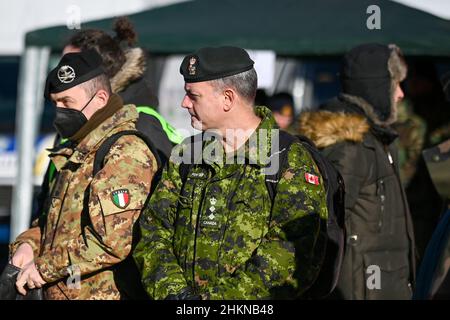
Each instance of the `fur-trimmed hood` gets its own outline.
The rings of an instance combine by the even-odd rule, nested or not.
[[[315,112],[303,112],[299,121],[299,132],[314,142],[318,148],[324,148],[337,143],[345,141],[358,142],[358,143],[362,142],[365,134],[369,131],[370,127],[367,121],[363,116],[356,114],[350,114],[343,112],[319,111]]]
[[[304,112],[300,115],[298,125],[299,133],[307,137],[313,141],[318,148],[324,148],[337,143],[345,141],[360,143],[364,141],[364,135],[370,131],[384,144],[390,144],[398,135],[384,122],[380,121],[372,106],[364,100],[364,99],[346,94],[341,94],[335,99],[331,100],[328,104],[321,106],[319,111]]]
[[[125,54],[126,58],[125,62],[121,68],[111,80],[111,86],[113,93],[118,93],[122,91],[128,87],[132,82],[142,77],[146,69],[146,59],[144,51],[140,48],[131,48],[126,50]]]

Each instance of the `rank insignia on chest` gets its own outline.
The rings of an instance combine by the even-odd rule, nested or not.
[[[127,207],[130,201],[130,197],[129,190],[125,189],[118,189],[120,190],[116,190],[111,193],[111,197],[114,204],[115,205],[119,208],[123,209]]]
[[[217,217],[215,213],[216,209],[213,205],[206,210],[205,214],[201,220],[201,225],[204,227],[216,227],[218,226],[218,222],[216,220]]]
[[[315,175],[309,173],[305,173],[305,179],[308,183],[316,185],[319,185],[319,177]]]

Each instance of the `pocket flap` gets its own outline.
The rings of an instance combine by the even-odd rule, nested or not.
[[[386,252],[368,252],[364,254],[364,262],[366,268],[371,265],[377,266],[382,270],[386,272],[390,272],[399,270],[403,268],[407,268],[409,263],[408,255],[402,251],[390,251]]]

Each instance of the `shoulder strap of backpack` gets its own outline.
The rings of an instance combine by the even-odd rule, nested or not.
[[[146,143],[150,150],[153,154],[157,162],[158,168],[159,170],[161,167],[161,161],[158,155],[157,150],[153,144],[147,136],[140,132],[135,130],[125,130],[114,134],[106,139],[102,144],[97,151],[95,155],[93,170],[93,177],[102,169],[104,160],[111,148],[117,140],[123,136],[128,135],[134,135],[142,139]]]
[[[190,164],[181,163],[179,167],[179,172],[181,179],[181,183],[182,181],[183,185],[186,180],[192,165]]]
[[[301,141],[303,145],[308,151],[311,155],[316,163],[324,181],[324,185],[326,186],[327,197],[327,201],[329,204],[336,203],[334,210],[340,212],[335,212],[335,216],[339,219],[337,222],[339,226],[344,226],[344,198],[345,190],[344,181],[340,173],[333,164],[328,161],[315,146],[313,142],[307,138],[300,135],[296,137]]]
[[[330,295],[337,285],[342,264],[345,248],[345,214],[344,197],[345,191],[344,182],[339,172],[321,153],[315,146],[314,142],[303,136],[296,136],[308,151],[317,165],[323,179],[326,192],[326,200],[328,212],[327,220],[323,221],[326,238],[326,249],[320,272],[316,280],[308,290],[309,297],[316,299],[323,299]]]
[[[191,146],[189,150],[190,154],[190,161],[191,162],[187,163],[182,162],[179,166],[179,176],[180,174],[182,184],[184,184],[190,171],[192,168],[195,161],[195,151],[192,150],[193,146],[195,143],[196,139],[200,137],[199,135],[201,135],[201,137],[203,137],[203,133],[201,133],[197,135],[190,136],[190,146]]]
[[[134,135],[142,139],[146,143],[150,150],[153,154],[156,160],[158,168],[152,180],[158,179],[158,177],[161,173],[161,161],[158,155],[157,150],[147,136],[141,132],[136,130],[125,130],[116,133],[109,137],[101,144],[94,157],[93,172],[92,176],[95,176],[103,167],[105,158],[116,141],[117,142],[122,136],[129,135]],[[92,224],[89,213],[90,188],[86,188],[84,195],[83,209],[81,213],[81,226],[83,230],[86,225]],[[156,185],[152,182],[150,192],[149,194],[153,193],[154,189]],[[148,196],[146,202],[149,198]]]
[[[279,164],[278,169],[276,173],[271,175],[266,175],[265,179],[266,185],[271,201],[273,202],[276,195],[276,189],[279,181],[282,175],[283,171],[287,164],[288,160],[288,152],[291,144],[298,140],[296,137],[284,131],[279,130],[279,150],[277,151]]]
[[[165,118],[154,109],[152,107],[146,106],[138,106],[137,108],[138,112],[141,112],[150,115],[154,117],[160,122],[162,127],[164,131],[167,135],[169,139],[172,143],[177,144],[181,143],[183,141],[183,137],[179,134],[175,128],[169,124]]]
[[[325,182],[325,185],[327,185],[327,181],[331,178],[327,176],[327,170],[322,170],[329,166],[329,163],[325,161],[325,158],[321,155],[320,151],[316,148],[315,144],[308,138],[304,136],[300,135],[296,135],[296,137],[302,144],[310,154],[316,163],[321,174]],[[329,168],[334,171],[333,166]]]

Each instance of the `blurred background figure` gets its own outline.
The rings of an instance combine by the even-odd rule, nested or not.
[[[398,103],[398,120],[393,126],[394,130],[398,133],[399,137],[397,142],[399,155],[399,164],[400,176],[403,187],[406,188],[416,173],[418,162],[421,156],[425,141],[426,127],[426,122],[421,117],[414,113],[411,103],[408,98],[405,98]]]
[[[418,273],[417,282],[417,287],[414,294],[414,299],[450,299],[450,276],[449,272],[450,266],[450,167],[450,135],[449,124],[435,130],[440,136],[434,136],[439,142],[443,140],[440,144],[431,148],[427,149],[423,152],[423,158],[426,164],[429,175],[437,192],[440,196],[444,203],[444,208],[439,218],[439,222],[428,244]],[[447,101],[450,101],[450,73],[446,73],[442,78],[443,89]]]
[[[96,29],[88,29],[79,31],[72,36],[64,47],[63,55],[70,52],[76,52],[94,49],[102,56],[103,64],[107,74],[111,79],[112,89],[114,93],[119,93],[125,104],[132,103],[138,105],[144,105],[158,107],[158,100],[149,83],[142,77],[146,70],[146,55],[143,49],[135,46],[137,42],[137,35],[131,22],[125,17],[121,17],[115,21],[113,28],[115,35],[112,36],[104,30]]]
[[[272,111],[274,118],[281,130],[290,131],[295,116],[295,112],[294,101],[292,95],[286,92],[281,92],[275,94],[269,98],[268,97],[267,103],[267,107]]]
[[[98,29],[88,29],[79,31],[72,36],[64,47],[63,54],[94,49],[101,55],[106,72],[111,81],[112,92],[120,95],[125,104],[132,104],[136,105],[140,114],[138,121],[138,129],[146,134],[154,144],[158,151],[160,157],[164,162],[169,158],[172,147],[182,140],[174,128],[170,126],[160,114],[156,111],[159,104],[158,99],[151,86],[143,75],[147,72],[147,54],[142,48],[136,47],[137,35],[131,22],[125,16],[116,20],[113,27],[116,36],[111,36],[105,31]]]
[[[311,139],[333,165],[340,171],[345,183],[345,226],[347,231],[346,250],[339,280],[335,293],[335,298],[356,300],[401,299],[411,299],[415,273],[414,238],[412,222],[398,172],[398,162],[396,140],[398,136],[391,126],[397,119],[397,104],[404,96],[399,84],[406,78],[407,67],[400,49],[394,45],[368,43],[353,48],[344,57],[341,75],[342,93],[332,100],[319,107],[319,111],[305,112],[300,115],[300,133]],[[378,268],[379,284],[370,287],[374,265]]]
[[[412,160],[417,154],[419,142],[423,141],[420,151],[435,146],[450,137],[450,106],[442,89],[448,82],[448,76],[443,78],[444,84],[441,83],[437,65],[428,60],[420,59],[409,59],[408,63],[409,67],[408,78],[405,82],[405,93],[408,97],[408,101],[410,105],[410,110],[414,112],[416,119],[421,118],[422,126],[410,115],[409,123],[417,122],[415,130],[406,129],[405,122],[399,124],[396,128],[400,127],[399,131],[401,148],[410,154],[409,160],[412,165]],[[408,180],[405,189],[414,225],[418,265],[419,267],[423,258],[426,247],[436,227],[445,204],[435,187],[428,171],[425,160],[421,155],[417,159],[416,168],[404,167],[403,173],[409,170]],[[416,147],[411,143],[401,143],[407,140],[415,139],[417,143]]]

